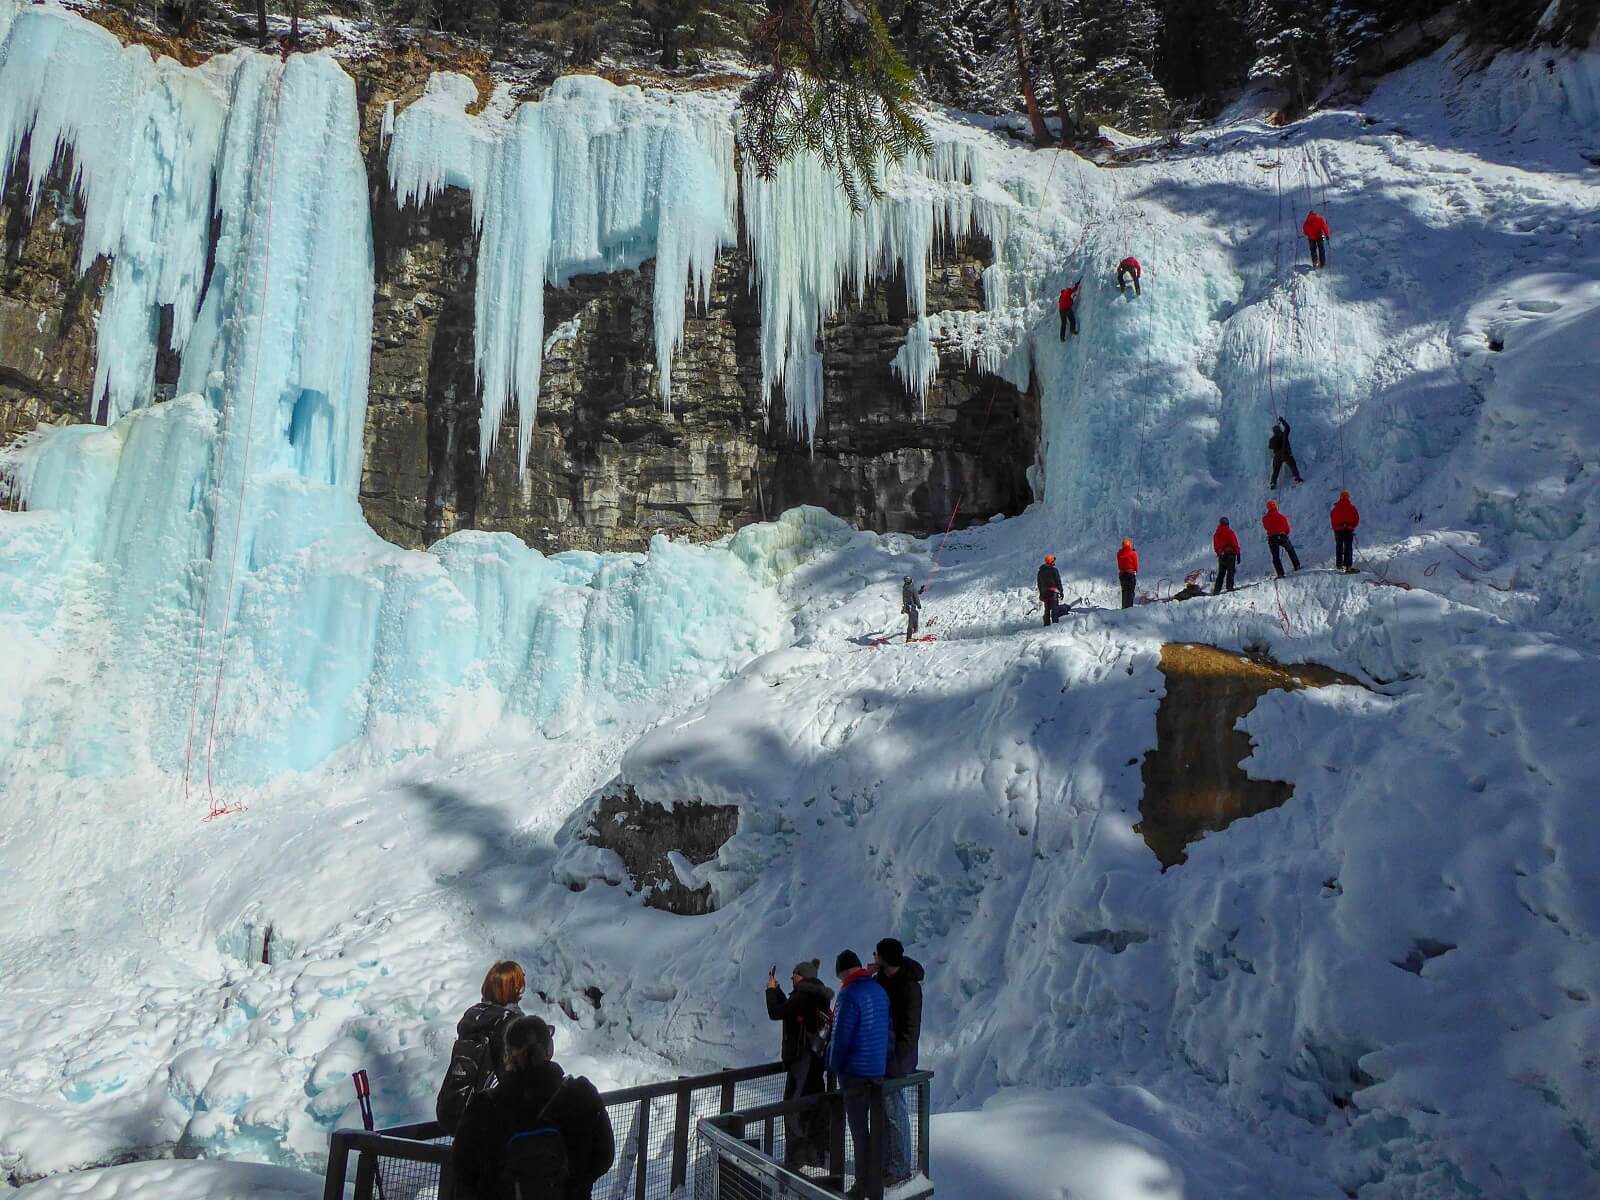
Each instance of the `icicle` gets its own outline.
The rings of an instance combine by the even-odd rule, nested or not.
[[[199,74],[137,46],[123,46],[113,34],[49,7],[30,7],[19,13],[9,5],[0,9],[0,154],[0,187],[14,168],[25,136],[30,141],[28,195],[34,202],[60,151],[71,149],[74,166],[73,186],[84,202],[84,227],[78,270],[85,271],[100,255],[111,258],[111,272],[98,323],[96,376],[90,405],[107,396],[110,420],[152,401],[159,307],[173,306],[172,349],[182,353],[191,334],[203,284],[210,227],[210,184],[224,118],[220,99]]]

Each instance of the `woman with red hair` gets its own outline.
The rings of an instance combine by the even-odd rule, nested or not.
[[[507,960],[496,962],[487,972],[481,988],[481,1000],[468,1009],[457,1025],[457,1038],[452,1047],[449,1065],[436,1102],[436,1117],[446,1133],[454,1133],[472,1096],[495,1087],[505,1071],[505,1033],[509,1026],[523,1015],[518,1005],[526,988],[526,975],[518,963]]]

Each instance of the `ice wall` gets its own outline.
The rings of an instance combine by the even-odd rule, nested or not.
[[[554,734],[576,723],[640,716],[661,695],[695,694],[774,642],[781,619],[749,556],[656,541],[648,555],[540,555],[509,535],[456,534],[423,555],[388,546],[365,525],[358,502],[374,281],[368,203],[352,83],[331,56],[230,54],[195,72],[108,47],[105,31],[57,11],[30,9],[16,19],[0,53],[11,148],[29,127],[80,150],[81,186],[96,229],[90,242],[110,249],[118,279],[181,278],[187,324],[178,399],[129,410],[111,424],[40,431],[3,461],[29,512],[0,514],[0,547],[0,620],[29,693],[11,709],[0,754],[9,770],[124,773],[143,764],[224,785],[257,783],[280,771],[314,767],[335,754],[370,758],[473,740],[508,722]],[[566,110],[530,114],[539,138],[509,142],[518,153],[548,144],[565,146],[546,182],[551,246],[564,271],[636,260],[648,245],[684,264],[710,262],[703,237],[723,228],[730,197],[716,192],[695,229],[659,232],[646,214],[662,177],[638,166],[637,157],[686,159],[692,126],[663,121],[655,135],[623,134],[576,101]],[[65,87],[57,78],[96,63],[104,76],[125,59],[134,84],[158,80],[172,107],[140,110],[149,138],[117,145],[92,119],[102,93]],[[178,271],[212,214],[182,206],[214,192],[218,233],[207,291]],[[575,150],[611,138],[588,177]],[[119,325],[117,335],[143,354],[151,345]],[[139,303],[181,294],[150,286]],[[174,144],[205,150],[196,158],[175,157]],[[154,225],[136,226],[129,215],[147,210]]]
[[[395,118],[389,161],[391,182],[403,204],[424,203],[446,185],[470,190],[480,235],[475,347],[478,373],[484,396],[480,457],[486,468],[506,404],[515,405],[519,418],[518,462],[525,464],[536,412],[544,339],[543,286],[560,286],[576,274],[631,269],[655,257],[654,329],[660,396],[669,402],[671,355],[681,342],[689,289],[704,304],[717,251],[734,242],[736,201],[731,128],[725,101],[693,104],[615,86],[595,76],[575,75],[558,79],[543,102],[521,105],[510,115],[467,116],[477,87],[461,75],[436,75],[421,98]]]
[[[23,144],[28,144],[28,196],[33,202],[60,154],[71,153],[74,189],[82,196],[84,211],[80,272],[104,255],[113,263],[97,327],[98,356],[92,408],[104,403],[108,420],[151,401],[161,305],[173,306],[172,349],[182,352],[191,336],[203,282],[210,227],[210,185],[222,134],[224,107],[214,82],[233,65],[224,61],[209,79],[138,46],[123,46],[114,35],[49,6],[20,8],[8,0],[0,6],[0,187],[16,167]]]
[[[476,354],[484,394],[482,462],[486,464],[506,403],[518,406],[520,462],[525,462],[538,393],[543,339],[543,284],[559,286],[578,273],[629,269],[654,256],[654,335],[660,394],[669,403],[671,356],[681,343],[688,291],[704,304],[717,252],[736,243],[740,198],[761,314],[764,394],[783,387],[790,425],[800,436],[812,437],[823,403],[818,335],[825,320],[872,282],[903,272],[908,307],[920,318],[926,311],[927,268],[936,245],[974,230],[1002,242],[1009,235],[1014,198],[985,180],[983,157],[973,143],[956,137],[939,141],[931,157],[884,167],[887,196],[853,213],[832,171],[811,155],[790,160],[770,182],[734,169],[732,96],[649,93],[582,75],[558,78],[545,99],[501,114],[466,115],[477,86],[460,75],[435,75],[422,98],[396,117],[389,161],[392,184],[402,203],[424,203],[447,185],[471,191],[480,234]],[[924,336],[901,371],[908,388],[924,400],[937,363]]]

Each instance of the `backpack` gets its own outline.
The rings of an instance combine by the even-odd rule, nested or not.
[[[458,1037],[452,1045],[448,1069],[436,1100],[436,1119],[445,1132],[453,1134],[458,1127],[470,1100],[475,1094],[492,1089],[498,1082],[493,1044],[502,1035],[505,1025],[517,1018],[509,1010],[505,1018],[498,1022],[485,1038]]]
[[[538,1126],[513,1134],[504,1153],[498,1194],[501,1200],[562,1200],[566,1195],[570,1172],[564,1136],[559,1128],[546,1119],[570,1080],[564,1079],[541,1111]]]

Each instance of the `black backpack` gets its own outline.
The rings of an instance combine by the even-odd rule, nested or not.
[[[546,1119],[569,1082],[564,1079],[542,1110],[536,1127],[511,1135],[504,1154],[498,1195],[501,1200],[564,1200],[569,1180],[569,1165],[564,1135],[559,1128]]]
[[[497,1083],[495,1046],[509,1021],[516,1019],[516,1014],[509,1011],[484,1038],[457,1038],[452,1046],[448,1068],[436,1100],[436,1118],[445,1132],[453,1134],[458,1127],[471,1098],[478,1093],[492,1089]]]

